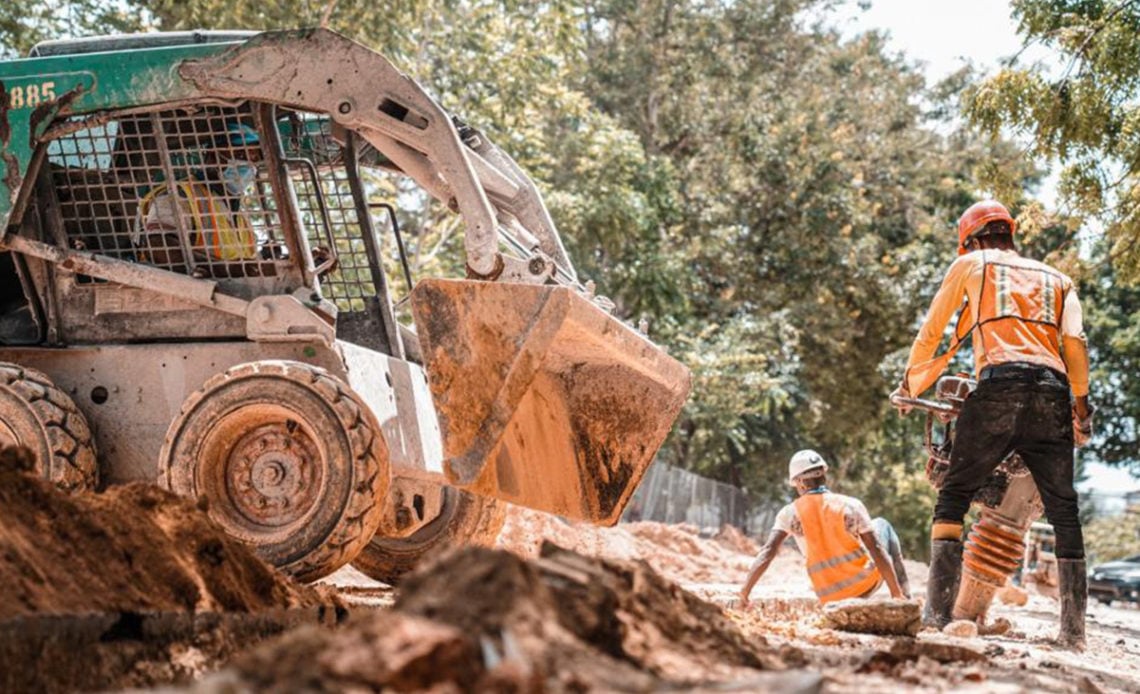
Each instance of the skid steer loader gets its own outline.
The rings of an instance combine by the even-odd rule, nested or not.
[[[381,55],[326,29],[266,33],[200,32],[107,37],[43,43],[26,59],[0,62],[0,404],[0,440],[31,446],[44,476],[72,490],[145,479],[202,501],[215,520],[274,564],[306,581],[326,575],[349,562],[379,580],[394,581],[432,547],[493,540],[503,521],[503,501],[600,524],[615,523],[680,410],[690,388],[689,370],[609,313],[613,305],[579,279],[532,180],[483,134],[452,116]],[[463,278],[415,277],[399,226],[404,207],[431,197],[458,213],[464,232],[451,271]]]

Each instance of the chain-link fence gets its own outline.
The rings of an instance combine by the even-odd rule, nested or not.
[[[733,525],[749,535],[762,535],[771,527],[780,506],[773,502],[754,499],[737,487],[700,476],[685,470],[657,462],[650,467],[625,512],[622,521],[653,521],[665,523],[687,523],[709,531],[715,531],[725,524]]]

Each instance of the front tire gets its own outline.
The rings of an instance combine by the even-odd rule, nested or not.
[[[505,522],[506,504],[493,498],[479,496],[445,486],[440,514],[433,520],[406,538],[373,537],[352,563],[353,567],[371,578],[392,585],[398,584],[401,578],[414,569],[420,560],[431,553],[448,548],[470,545],[493,545]]]
[[[178,494],[193,498],[205,497],[209,515],[233,536],[253,546],[263,559],[302,581],[312,581],[329,574],[352,560],[371,538],[380,521],[389,482],[388,450],[374,416],[348,385],[321,368],[291,361],[259,361],[236,366],[214,377],[188,399],[169,429],[160,459],[160,483]]]
[[[94,490],[99,482],[95,446],[88,422],[70,397],[54,385],[48,376],[36,370],[9,363],[0,363],[0,445],[23,445],[35,453],[37,474],[67,491]]]

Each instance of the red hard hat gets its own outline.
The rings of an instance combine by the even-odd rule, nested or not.
[[[958,223],[959,242],[958,255],[966,254],[965,244],[970,237],[991,221],[1006,221],[1010,226],[1011,233],[1016,231],[1017,225],[1007,208],[996,200],[983,200],[969,207],[960,217]]]

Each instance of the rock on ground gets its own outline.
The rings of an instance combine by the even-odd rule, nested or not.
[[[1017,586],[1010,585],[1006,585],[996,592],[996,599],[1004,604],[1019,606],[1025,606],[1028,602],[1028,591]]]
[[[942,629],[943,633],[952,636],[963,638],[973,638],[977,637],[979,632],[978,626],[975,622],[968,620],[957,620],[949,623]]]
[[[921,627],[921,611],[916,601],[892,599],[861,599],[857,598],[830,603],[823,606],[822,619],[826,627],[852,632],[885,635],[916,635]]]

